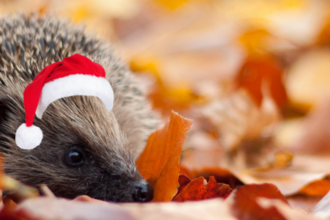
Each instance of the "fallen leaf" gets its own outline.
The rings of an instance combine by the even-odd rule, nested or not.
[[[188,177],[190,179],[194,178],[193,177],[193,174],[185,167],[181,165],[180,168],[180,172],[179,181],[180,179],[181,174],[182,175]]]
[[[5,207],[1,209],[0,214],[0,219],[9,220],[20,220],[22,219],[15,214],[13,212],[11,209],[8,209]]]
[[[50,197],[39,197],[35,198],[31,198],[20,203],[16,209],[14,213],[24,219],[32,220],[49,220],[60,219],[73,220],[78,219],[82,220],[95,219],[103,220],[111,218],[121,220],[133,220],[134,218],[125,210],[118,205],[119,204],[104,202],[105,201],[95,202],[91,202],[70,200]]]
[[[329,192],[330,188],[330,180],[328,179],[321,179],[312,182],[308,184],[301,189],[299,190],[297,194],[312,196],[324,196]]]
[[[126,203],[119,205],[115,203],[107,202],[93,199],[85,195],[82,200],[70,200],[58,198],[46,197],[31,198],[21,203],[15,211],[15,213],[27,220],[44,220],[63,219],[70,220],[79,219],[83,220],[92,219],[98,219],[103,220],[111,218],[111,219],[126,220],[147,220],[155,219],[192,220],[203,219],[216,220],[221,216],[223,220],[236,220],[230,213],[229,206],[220,199],[213,199],[205,201],[178,203],[149,203],[145,204],[133,203]]]
[[[140,173],[149,183],[154,189],[154,197],[153,201],[171,201],[173,197],[177,192],[179,172],[180,172],[180,157],[184,141],[186,137],[186,134],[190,128],[192,121],[179,116],[176,112],[172,112],[170,122],[166,124],[164,128],[157,131],[150,135],[146,147],[136,162],[136,165]]]
[[[215,220],[221,216],[221,219],[226,220],[233,220],[237,219],[230,214],[230,209],[227,203],[225,203],[220,199],[212,199],[201,201],[189,201],[182,203],[160,203],[146,203],[142,204],[136,203],[123,203],[119,206],[116,204],[102,201],[91,198],[88,196],[78,196],[72,203],[77,201],[81,201],[86,203],[86,205],[91,204],[100,204],[102,207],[109,206],[108,211],[114,211],[114,214],[117,214],[124,210],[136,220],[146,220],[157,219],[161,220],[165,219],[180,220],[198,220],[202,219]],[[89,209],[91,209],[95,206],[85,206]],[[121,208],[116,212],[116,207]],[[71,204],[73,208],[76,204]]]
[[[287,102],[288,98],[287,97],[286,89],[283,84],[283,80],[282,78],[283,72],[281,67],[275,59],[271,57],[267,56],[262,57],[258,56],[259,57],[248,57],[242,67],[237,76],[236,81],[238,88],[244,88],[251,96],[257,105],[260,107],[264,96],[263,91],[265,85],[266,92],[270,95],[275,102],[279,108],[283,108]]]
[[[1,197],[0,206],[0,219],[11,220],[18,220],[22,219],[20,218],[14,213],[14,209],[16,208],[17,204],[12,201],[12,200],[7,197],[3,198],[2,195],[3,193],[1,189],[1,194],[0,199]]]
[[[195,179],[188,183],[186,182],[179,188],[181,192],[173,198],[173,201],[179,202],[190,201],[197,201],[207,199],[220,197],[221,198],[227,198],[232,191],[232,190],[229,185],[220,183],[217,183],[217,182],[214,177],[210,177],[210,178],[206,185],[206,180],[202,177]],[[180,189],[181,187],[184,189]]]
[[[278,216],[273,216],[269,215],[264,219],[277,219],[294,220],[298,220],[296,219],[303,220],[321,220],[321,218],[316,217],[316,216],[309,213],[303,212],[305,211],[296,210],[292,209],[292,208],[282,201],[277,199],[273,199],[257,198],[256,201],[263,209],[268,210],[273,210],[279,212],[282,217],[283,218],[275,218]]]
[[[176,197],[176,196],[182,192],[182,190],[184,190],[187,185],[191,182],[190,178],[187,177],[187,176],[180,174],[179,178],[179,182],[180,188],[179,186],[177,194],[173,197],[173,201]]]
[[[256,199],[259,197],[271,199],[277,199],[287,204],[285,197],[281,193],[276,187],[275,185],[266,183],[264,184],[254,184],[238,187],[232,194],[232,210],[234,215],[241,220],[276,219],[286,220],[283,216],[277,209],[273,207],[267,208],[263,208],[257,203]]]
[[[222,169],[218,167],[204,167],[203,169],[199,170],[194,170],[193,173],[194,177],[196,178],[201,176],[205,178],[207,181],[212,176],[215,178],[218,183],[223,183],[227,184],[233,189],[237,187],[238,186],[244,185],[244,183],[242,182],[234,175],[229,171],[225,169]]]
[[[243,183],[247,184],[251,184],[255,183],[259,184],[268,183],[274,184],[280,191],[283,195],[288,196],[296,194],[299,190],[311,182],[322,178],[325,176],[325,172],[307,172],[299,167],[295,165],[295,159],[292,166],[288,168],[271,170],[264,172],[257,172],[253,173],[253,172],[244,171],[238,172],[232,169],[231,172],[240,179]]]
[[[167,219],[176,220],[199,220],[203,219],[212,220],[216,220],[220,218],[223,220],[233,220],[237,219],[230,214],[230,210],[227,204],[220,199],[209,199],[211,200],[198,201],[179,203],[165,203],[131,204],[124,204],[123,207],[133,216],[138,220],[142,219],[145,220],[155,220],[153,219],[162,220],[169,220]]]
[[[321,197],[314,197],[302,195],[294,195],[292,196],[286,197],[287,200],[290,207],[296,210],[300,210],[304,211],[308,213],[311,213],[315,207],[318,202],[323,198]]]

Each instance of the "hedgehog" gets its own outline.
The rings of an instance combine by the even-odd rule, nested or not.
[[[67,21],[52,16],[26,15],[21,14],[3,16],[0,20],[0,152],[3,156],[4,160],[3,168],[6,174],[29,186],[38,187],[42,184],[46,184],[56,196],[72,199],[80,195],[87,195],[93,198],[109,201],[122,202],[143,202],[150,201],[153,196],[153,189],[139,173],[135,165],[135,161],[144,148],[148,137],[157,127],[159,122],[143,92],[136,78],[115,52],[111,44],[95,36],[86,33],[83,27],[74,25]],[[25,122],[23,92],[44,67],[75,54],[80,54],[103,67],[106,74],[105,78],[111,85],[114,95],[113,107],[110,112],[104,107],[104,103],[97,97],[91,96],[74,96],[61,98],[50,104],[43,114],[42,119],[36,117],[33,123],[43,131],[43,138],[39,146],[31,150],[22,149],[15,143],[16,131],[21,124]]]

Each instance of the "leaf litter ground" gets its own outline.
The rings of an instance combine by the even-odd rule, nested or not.
[[[329,59],[330,19],[329,3],[322,1],[301,1],[289,0],[268,2],[260,0],[242,1],[184,0],[180,1],[146,0],[105,1],[101,0],[71,1],[12,1],[0,0],[0,13],[20,11],[29,12],[37,10],[41,13],[55,13],[62,17],[71,19],[75,22],[83,22],[88,30],[92,30],[117,43],[125,58],[144,83],[149,98],[155,110],[160,112],[167,123],[164,128],[151,135],[145,150],[137,162],[137,166],[142,174],[155,189],[154,201],[148,204],[121,204],[107,203],[83,196],[71,201],[54,197],[50,192],[44,197],[38,197],[35,189],[26,187],[2,173],[0,188],[13,193],[4,195],[0,216],[4,219],[107,219],[111,216],[117,219],[216,219],[220,216],[225,219],[316,219],[322,215],[328,217],[328,198],[323,196],[330,190],[329,137],[329,99],[325,98],[330,95]],[[313,212],[315,205],[324,197],[322,201]]]

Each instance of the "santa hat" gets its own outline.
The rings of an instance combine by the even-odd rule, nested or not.
[[[33,125],[34,115],[41,119],[44,112],[49,104],[50,104],[58,99],[71,96],[82,95],[99,97],[103,102],[107,110],[110,111],[113,106],[114,95],[110,83],[105,79],[106,73],[102,66],[79,54],[72,55],[74,56],[64,58],[62,62],[57,62],[45,67],[24,90],[24,103],[26,124],[25,122],[16,130],[16,145],[23,149],[32,149],[36,147],[41,143],[43,136],[41,129]]]

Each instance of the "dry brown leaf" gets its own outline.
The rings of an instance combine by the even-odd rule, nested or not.
[[[179,116],[176,112],[172,112],[170,122],[166,124],[164,128],[157,131],[150,135],[146,147],[135,164],[141,174],[149,183],[154,189],[154,197],[153,201],[171,201],[173,197],[177,192],[179,172],[180,172],[180,157],[184,141],[186,137],[186,134],[190,128],[192,121]]]

